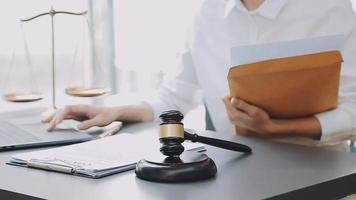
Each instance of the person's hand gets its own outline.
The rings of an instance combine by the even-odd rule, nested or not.
[[[267,112],[253,105],[249,104],[244,101],[234,97],[227,96],[223,99],[228,115],[229,119],[233,124],[245,129],[249,130],[248,136],[261,137],[276,137],[271,130],[271,128],[274,124],[274,121],[270,117]]]
[[[59,123],[66,119],[72,119],[82,121],[78,126],[79,130],[84,130],[89,128],[93,126],[103,126],[107,125],[116,120],[117,114],[112,109],[101,107],[97,107],[86,105],[77,105],[73,106],[68,106],[55,112],[53,115],[46,117],[42,119],[42,123],[48,123],[48,131],[53,131]]]
[[[59,123],[66,119],[72,119],[82,121],[77,127],[81,130],[85,130],[91,127],[96,126],[106,126],[114,121],[133,122],[147,122],[153,120],[153,110],[147,103],[142,103],[137,105],[131,105],[115,107],[98,107],[86,105],[81,105],[67,106],[64,108],[59,110],[52,115],[43,119],[42,118],[42,123],[49,123],[48,131],[53,131]]]
[[[271,119],[267,112],[262,109],[257,107],[237,98],[228,96],[223,99],[228,115],[229,119],[233,124],[238,126],[247,130],[243,135],[249,136],[265,138],[271,138],[294,137],[303,137],[315,139],[320,139],[321,135],[321,126],[319,120],[315,117],[311,117],[292,119]]]

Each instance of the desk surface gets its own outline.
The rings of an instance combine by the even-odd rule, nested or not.
[[[284,198],[301,199],[306,196],[316,199],[331,199],[348,195],[356,192],[355,184],[356,176],[356,154],[339,152],[264,141],[255,139],[241,138],[233,135],[210,132],[203,133],[215,137],[241,142],[250,145],[255,152],[247,157],[239,153],[219,149],[212,147],[207,147],[207,154],[213,158],[218,168],[218,173],[215,178],[201,182],[173,184],[153,183],[136,178],[133,171],[127,172],[96,180],[52,172],[11,166],[5,164],[13,154],[30,150],[0,152],[0,187],[1,191],[0,197],[11,193],[9,191],[47,199],[83,199],[87,200],[94,199],[152,199],[156,200],[165,199],[241,199]],[[149,124],[127,125],[122,131],[126,132],[137,133],[144,131],[152,131],[152,136],[156,136],[156,128]]]

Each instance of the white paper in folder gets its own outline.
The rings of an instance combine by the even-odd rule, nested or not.
[[[332,35],[330,36],[326,36],[311,38],[294,40],[269,43],[252,45],[238,46],[231,48],[231,65],[232,67],[245,64],[249,64],[272,59],[288,57],[317,53],[328,51],[338,50],[341,51],[346,43],[347,37],[343,35]]]

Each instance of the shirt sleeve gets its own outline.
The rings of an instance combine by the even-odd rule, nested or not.
[[[321,125],[322,133],[320,141],[322,143],[336,143],[342,141],[347,140],[356,135],[356,55],[355,57],[356,49],[356,33],[354,28],[348,39],[342,52],[344,61],[342,65],[341,74],[339,94],[339,103],[338,107],[334,110],[318,114],[316,116],[319,121]]]
[[[176,77],[168,82],[162,85],[154,98],[146,101],[152,108],[154,112],[154,119],[157,120],[159,115],[164,111],[173,109],[181,111],[183,114],[187,113],[190,109],[194,108],[199,102],[196,97],[196,95],[200,88],[197,80],[193,60],[190,51],[185,51],[178,56],[178,62],[180,71]]]
[[[155,95],[148,100],[144,101],[149,104],[153,110],[154,114],[154,120],[158,120],[159,115],[164,111],[173,109],[178,110],[185,114],[192,109],[200,104],[202,101],[200,90],[200,86],[197,78],[195,65],[192,52],[192,48],[196,34],[199,30],[199,25],[201,18],[201,12],[197,12],[192,21],[187,31],[185,43],[182,45],[183,47],[181,51],[177,55],[177,64],[178,72],[176,76],[172,78],[168,78],[169,82],[164,82]]]

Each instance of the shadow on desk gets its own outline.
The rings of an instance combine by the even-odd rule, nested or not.
[[[29,200],[43,200],[43,199],[30,196],[22,194],[17,193],[4,190],[0,190],[0,199],[13,200],[22,200],[20,199]]]

